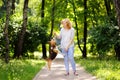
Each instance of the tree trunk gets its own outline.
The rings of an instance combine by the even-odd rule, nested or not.
[[[107,15],[110,16],[111,16],[111,11],[110,0],[104,0],[105,8],[106,6]]]
[[[117,16],[117,20],[119,28],[119,34],[118,35],[120,34],[120,0],[113,0],[114,2],[114,3],[116,10]],[[117,59],[120,60],[120,43],[118,42],[115,46],[115,50]],[[118,38],[118,40],[120,40],[119,35]]]
[[[106,8],[107,14],[109,18],[109,22],[113,24],[113,22],[115,26],[116,25],[116,21],[115,16],[113,13],[112,9],[111,8],[111,4],[112,4],[111,0],[104,0],[104,3]],[[114,9],[114,8],[113,7],[113,9]]]
[[[72,0],[73,10],[75,16],[74,17],[76,29],[77,31],[76,30],[77,37],[77,41],[78,47],[82,53],[83,55],[83,51],[80,45],[79,34],[78,30],[79,32],[78,27],[76,14],[76,9],[75,5],[74,0]]]
[[[12,0],[12,15],[14,13],[15,9],[15,0]]]
[[[30,0],[24,0],[24,4],[23,13],[23,21],[22,28],[19,34],[18,35],[18,40],[15,46],[15,51],[14,58],[17,57],[18,58],[23,55],[23,51],[22,53],[23,47],[24,38],[25,34],[27,25],[27,15],[28,5],[28,1]]]
[[[44,25],[44,12],[45,0],[42,0],[42,1],[41,14],[41,19],[42,17],[41,23],[42,21],[42,27],[46,27]],[[43,52],[42,58],[46,58],[47,57],[46,50],[46,42],[45,44],[43,40],[42,42],[42,54]]]
[[[6,14],[6,20],[4,30],[4,35],[6,43],[5,44],[5,51],[6,49],[5,58],[5,62],[8,63],[9,61],[9,43],[8,30],[9,25],[10,13],[10,8],[11,10],[10,6],[11,8],[10,4],[11,4],[10,0],[7,0]]]
[[[55,0],[53,0],[52,12],[51,17],[52,15],[51,22],[51,28],[50,37],[51,39],[53,31],[54,25],[54,17],[55,5]]]
[[[120,44],[118,45],[119,44],[115,45],[115,47],[116,57],[119,61],[120,59]]]
[[[46,49],[46,44],[44,43],[42,43],[42,51],[43,55],[42,58],[45,59],[47,58]]]
[[[84,0],[84,42],[83,53],[82,57],[84,58],[88,57],[87,56],[86,43],[87,37],[87,0]]]

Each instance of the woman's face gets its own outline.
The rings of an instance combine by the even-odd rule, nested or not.
[[[63,21],[62,23],[64,28],[67,29],[66,21]]]
[[[69,19],[65,19],[61,21],[61,23],[63,26],[63,28],[68,29],[69,29],[71,28],[71,24]]]

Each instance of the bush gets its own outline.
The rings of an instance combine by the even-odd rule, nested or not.
[[[90,52],[91,51],[93,53],[97,53],[101,59],[102,57],[103,59],[104,55],[105,55],[112,50],[114,50],[114,46],[119,43],[120,43],[120,39],[117,39],[120,37],[119,33],[119,29],[118,26],[114,26],[107,23],[107,24],[102,25],[92,28],[90,32],[92,32],[90,34],[89,43],[92,44]]]

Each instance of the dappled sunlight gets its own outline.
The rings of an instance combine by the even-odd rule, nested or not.
[[[0,0],[0,80],[31,80],[37,75],[38,80],[92,80],[96,80],[96,76],[100,80],[120,80],[120,61],[116,61],[120,59],[120,0]],[[69,70],[70,76],[63,76],[66,72],[65,65],[68,65],[66,61],[71,61],[73,65],[69,64]],[[53,48],[49,41],[53,38],[56,42]],[[70,47],[74,47],[74,56],[72,55]],[[53,54],[57,53],[57,49],[62,51],[63,55],[59,54]],[[75,67],[73,57],[75,58],[75,62],[76,66]],[[73,72],[72,66],[74,69],[77,65],[77,67]],[[79,75],[75,75],[76,71],[77,71]],[[71,60],[67,60],[68,57]],[[64,54],[64,52],[67,53],[69,54]],[[58,48],[55,47],[58,46]]]
[[[42,57],[42,53],[38,51],[35,51],[33,54],[35,59],[40,59]]]
[[[13,60],[9,60],[11,61],[7,64],[3,63],[3,61],[0,61],[0,72],[3,72],[1,73],[0,74],[0,80],[31,80],[32,76],[33,78],[34,76],[45,64],[45,62],[41,60],[37,60],[27,59],[25,60],[21,59],[19,60],[15,59]],[[28,74],[29,74],[29,76],[25,76]]]
[[[120,75],[119,77],[120,73],[120,63],[119,65],[120,62],[119,62],[115,60],[110,59],[112,60],[102,60],[89,58],[87,59],[81,59],[78,61],[77,59],[77,62],[80,62],[78,63],[86,69],[86,70],[94,75],[100,80],[112,80],[110,79],[119,80],[120,79]]]
[[[52,64],[52,70],[55,70],[57,66],[57,69],[61,70],[65,70],[64,65],[59,64],[57,65]]]
[[[75,76],[73,73],[71,65],[69,66],[70,68],[70,72],[69,76],[65,76],[66,71],[65,70],[64,62],[63,58],[56,58],[53,62],[51,66],[51,70],[48,70],[47,66],[46,66],[37,74],[33,80],[96,80],[96,77],[92,76],[91,74],[87,73],[86,72],[82,66],[81,68],[78,64],[76,65],[77,69],[76,70],[78,74],[78,76]]]
[[[97,75],[97,77],[98,75],[100,80],[105,79],[110,80],[108,79],[112,79],[119,80],[120,79],[119,74],[120,76],[120,71],[119,73],[120,70],[116,71],[112,70],[105,68],[107,69],[100,69],[96,71]],[[115,76],[116,76],[116,77],[115,78]]]
[[[30,60],[26,60],[27,62],[33,66],[35,66],[37,64],[42,64],[46,62],[43,60],[36,60],[32,59]]]

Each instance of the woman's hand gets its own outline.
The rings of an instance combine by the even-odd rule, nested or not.
[[[68,51],[68,47],[66,47],[65,49],[66,53]]]
[[[62,38],[58,35],[57,34],[55,31],[53,34],[55,38],[60,39]]]
[[[58,37],[57,36],[56,32],[53,33],[54,37]]]

